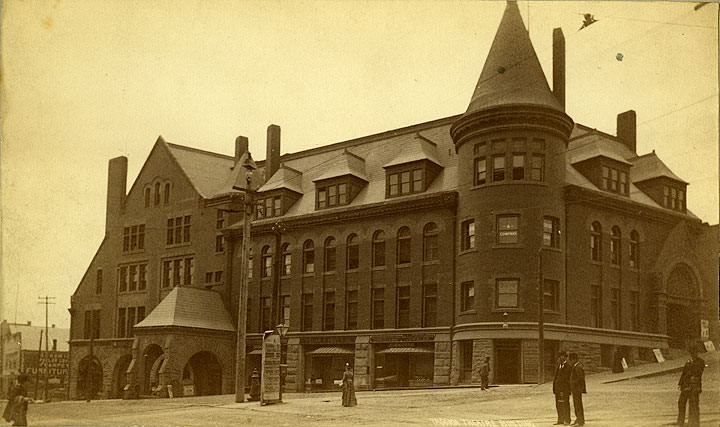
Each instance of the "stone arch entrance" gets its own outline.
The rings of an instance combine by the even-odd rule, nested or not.
[[[667,297],[667,333],[670,338],[669,346],[676,348],[686,348],[688,344],[700,338],[699,323],[702,298],[698,282],[694,273],[688,265],[682,263],[673,267],[666,281]]]
[[[102,366],[98,358],[94,356],[87,356],[80,360],[78,367],[78,374],[76,387],[77,391],[77,396],[80,398],[94,398],[98,393],[102,391],[103,381],[103,373]]]
[[[145,394],[151,394],[155,388],[159,385],[160,380],[159,375],[160,367],[165,358],[164,352],[160,346],[156,344],[149,345],[143,353],[143,362],[144,370],[143,375],[142,390],[141,392]]]
[[[113,380],[110,398],[122,398],[124,388],[127,383],[126,373],[132,359],[132,355],[129,354],[121,356],[116,363],[115,367],[113,371]]]
[[[222,368],[216,356],[208,351],[202,351],[193,355],[188,361],[183,370],[182,379],[183,395],[214,395],[222,393]]]

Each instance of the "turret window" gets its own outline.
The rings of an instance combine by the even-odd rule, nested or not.
[[[544,181],[544,141],[539,139],[528,141],[524,138],[513,138],[511,143],[501,140],[493,141],[490,151],[489,146],[485,141],[474,145],[473,152],[475,156],[474,162],[473,181],[475,186],[484,185],[490,182],[517,181]]]
[[[505,180],[505,155],[494,155],[493,158],[493,162],[492,181],[497,182]]]
[[[485,157],[475,159],[475,169],[474,173],[475,179],[475,185],[484,185],[487,181],[487,161]]]

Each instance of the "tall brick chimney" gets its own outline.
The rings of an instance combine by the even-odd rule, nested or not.
[[[243,136],[238,136],[235,141],[235,161],[237,161],[241,158],[244,153],[248,151],[249,143],[247,137]]]
[[[124,156],[120,156],[109,161],[108,168],[108,178],[106,208],[106,234],[115,225],[114,220],[118,218],[126,195],[127,169],[128,167],[128,159]]]
[[[272,124],[267,127],[267,146],[265,168],[265,180],[269,179],[279,168],[280,162],[280,127],[276,125]]]
[[[636,153],[636,113],[633,109],[619,114],[617,116],[616,135],[633,153]]]
[[[553,31],[553,93],[562,107],[565,110],[565,39],[561,28],[555,28]]]

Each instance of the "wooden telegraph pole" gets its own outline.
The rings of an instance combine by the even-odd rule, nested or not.
[[[49,343],[48,320],[48,305],[53,304],[56,302],[50,301],[55,299],[55,297],[46,296],[42,297],[39,297],[39,304],[44,304],[45,306],[45,356],[44,395],[44,400],[47,401],[48,397],[49,368]]]

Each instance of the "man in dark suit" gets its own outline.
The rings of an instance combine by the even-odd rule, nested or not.
[[[691,358],[685,364],[677,387],[681,390],[678,402],[678,413],[677,424],[681,426],[684,424],[687,400],[689,400],[689,426],[694,427],[699,426],[699,395],[702,390],[702,375],[704,370],[705,364],[704,360],[697,356],[697,349],[691,348],[690,353]]]
[[[582,426],[585,424],[583,403],[582,400],[582,394],[586,392],[585,376],[583,366],[578,359],[578,355],[575,353],[570,353],[569,358],[569,364],[571,365],[570,386],[576,420],[572,425]]]
[[[561,351],[558,358],[558,363],[556,367],[553,383],[553,392],[555,397],[558,419],[555,425],[570,425],[570,406],[569,402],[570,388],[570,380],[571,368],[567,361],[567,352]]]

